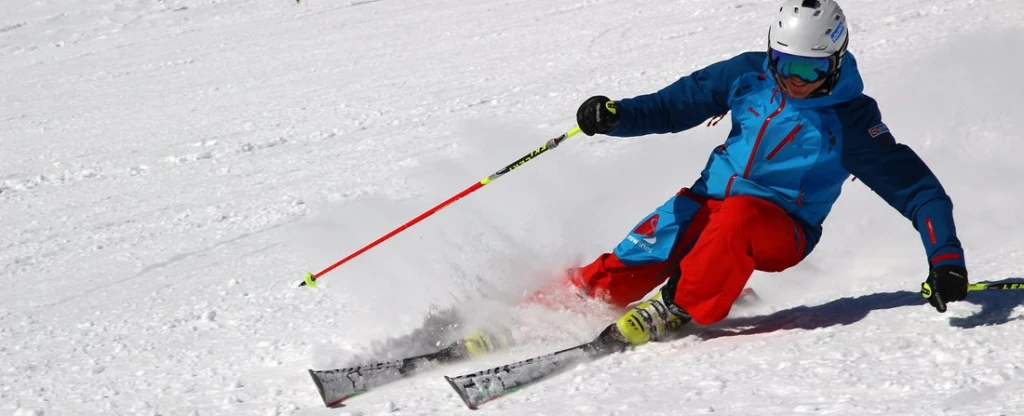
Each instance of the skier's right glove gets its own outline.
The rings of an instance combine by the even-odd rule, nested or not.
[[[960,266],[948,265],[944,265],[932,268],[927,279],[922,285],[922,294],[938,312],[943,313],[946,311],[946,303],[965,300],[968,290],[968,277],[967,270]]]
[[[582,132],[589,136],[597,134],[605,134],[611,131],[618,123],[619,117],[616,113],[616,103],[605,96],[595,96],[586,100],[579,108],[577,114],[577,122]]]

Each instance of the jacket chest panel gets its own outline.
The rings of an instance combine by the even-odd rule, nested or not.
[[[828,134],[821,116],[816,111],[794,107],[782,94],[767,89],[752,93],[734,101],[732,109],[735,113],[735,120],[739,125],[740,129],[738,136],[730,138],[727,148],[732,158],[745,158],[744,176],[749,176],[753,170],[767,164],[782,164],[786,165],[799,164],[801,160],[813,164],[823,147],[828,145]],[[836,135],[831,134],[833,143]]]

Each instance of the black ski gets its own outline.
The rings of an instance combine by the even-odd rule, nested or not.
[[[464,342],[460,340],[439,351],[413,357],[354,367],[330,370],[308,370],[326,407],[336,407],[346,400],[353,397],[364,393],[371,389],[408,377],[432,363],[447,363],[464,359],[470,356]]]
[[[430,364],[456,362],[478,354],[484,354],[506,348],[509,337],[503,342],[498,342],[499,338],[485,330],[483,338],[464,338],[439,351],[412,357],[347,368],[328,370],[308,370],[326,407],[336,407],[346,400],[378,387],[413,375]],[[593,341],[560,351],[511,364],[457,377],[444,377],[472,410],[483,403],[514,391],[521,387],[562,371],[581,362],[595,359],[628,348],[628,344],[610,335],[613,324]],[[759,298],[754,290],[747,287],[736,302],[736,306],[758,302]],[[467,349],[467,342],[474,344],[474,354]]]
[[[553,353],[536,357],[510,364],[456,377],[444,377],[469,408],[475,410],[481,404],[516,391],[525,386],[561,372],[577,364],[605,356],[628,348],[629,344],[611,335],[616,325],[612,324],[593,341]]]

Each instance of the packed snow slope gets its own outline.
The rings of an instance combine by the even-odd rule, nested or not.
[[[588,304],[583,314],[511,308],[517,296],[570,267],[612,248],[643,216],[697,177],[709,152],[730,130],[725,123],[680,134],[632,139],[578,136],[324,277],[319,288],[294,288],[305,272],[320,270],[572,127],[578,103],[597,93],[620,99],[654,91],[700,67],[747,50],[762,50],[777,0],[722,1],[372,0],[32,0],[0,2],[0,413],[22,415],[204,415],[469,414],[440,376],[460,374],[586,341],[616,315]],[[928,268],[913,227],[859,182],[851,182],[829,219],[821,245],[801,266],[780,274],[755,274],[750,283],[765,299],[760,305],[739,310],[715,332],[607,357],[490,404],[473,414],[544,415],[724,414],[729,415],[1024,415],[1024,294],[982,294],[938,314],[915,293]],[[852,49],[893,133],[927,160],[953,196],[972,281],[999,281],[1024,277],[1024,227],[1020,220],[1024,118],[1020,114],[1024,4],[1017,0],[847,0]],[[343,409],[325,409],[304,370],[348,365],[418,327],[430,310],[455,306],[480,320],[511,322],[522,345],[504,354],[441,368],[354,399]]]

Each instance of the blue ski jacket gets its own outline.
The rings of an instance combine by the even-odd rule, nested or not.
[[[781,207],[803,226],[808,240],[806,256],[820,239],[823,222],[840,194],[841,187],[851,173],[911,221],[920,234],[931,266],[947,264],[965,266],[963,250],[957,237],[952,213],[953,205],[937,178],[913,150],[897,142],[883,122],[876,101],[863,93],[863,84],[854,56],[847,51],[839,80],[829,96],[801,99],[788,98],[768,72],[766,52],[748,52],[697,71],[655,93],[617,101],[617,112],[621,119],[609,135],[622,137],[679,132],[697,126],[710,118],[731,113],[732,128],[725,143],[713,150],[705,169],[690,190],[699,195],[720,200],[733,195],[748,195],[768,200]]]

